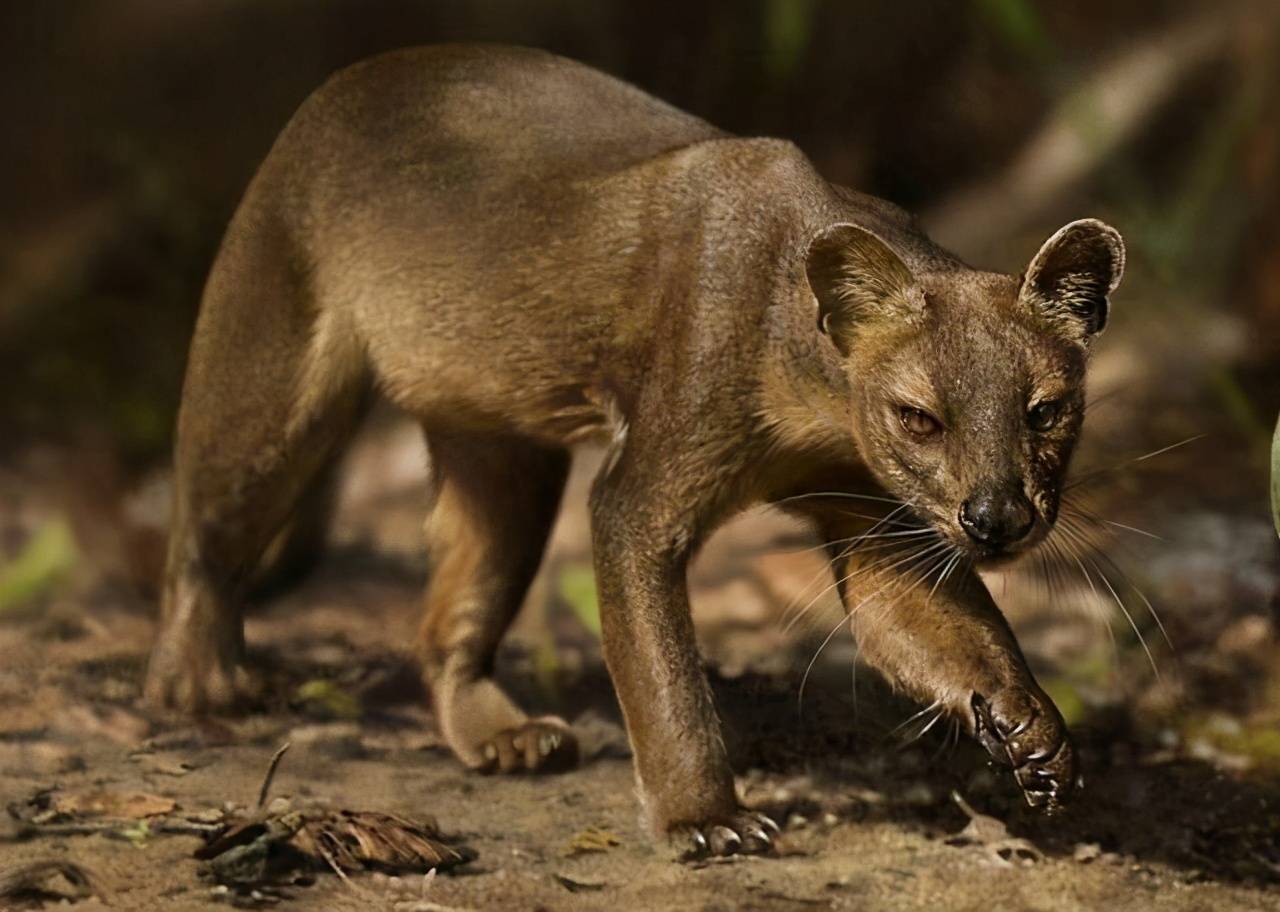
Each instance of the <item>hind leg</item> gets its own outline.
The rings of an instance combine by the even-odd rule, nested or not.
[[[577,743],[566,723],[556,717],[528,718],[493,680],[494,657],[499,642],[521,604],[538,567],[563,491],[569,464],[568,453],[510,437],[460,438],[429,434],[429,447],[437,484],[437,501],[427,528],[433,569],[420,636],[420,656],[441,729],[452,750],[469,767],[489,771],[552,770],[573,766],[577,759]]]
[[[174,505],[159,630],[149,662],[144,694],[151,704],[190,713],[225,710],[243,701],[251,684],[240,664],[244,647],[241,612],[243,594],[262,555],[306,491],[353,428],[363,397],[363,358],[351,348],[352,334],[310,301],[304,277],[296,273],[288,245],[265,224],[255,223],[253,232],[231,230],[210,276],[193,341],[177,431],[174,479]]]

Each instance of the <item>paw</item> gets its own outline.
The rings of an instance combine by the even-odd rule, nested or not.
[[[1052,813],[1058,812],[1080,784],[1074,752],[1067,735],[1066,726],[1056,708],[1046,696],[1015,686],[997,692],[988,699],[975,693],[971,701],[974,716],[975,736],[996,761],[1011,767],[1028,805]]]
[[[576,737],[566,722],[554,717],[548,716],[528,720],[519,726],[499,731],[480,746],[481,762],[477,769],[485,773],[546,772],[561,772],[575,767],[578,763],[579,751]]]
[[[740,854],[769,854],[773,852],[775,840],[780,832],[778,825],[764,814],[740,809],[733,814],[695,824],[678,824],[669,830],[670,841],[679,861],[694,861],[710,857],[725,857]]]
[[[153,708],[189,715],[218,714],[243,709],[259,701],[262,686],[248,670],[228,654],[200,645],[185,649],[176,648],[163,637],[154,650],[149,663],[144,689],[144,701]]]

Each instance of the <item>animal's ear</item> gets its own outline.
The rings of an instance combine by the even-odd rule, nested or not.
[[[1084,219],[1067,224],[1048,239],[1033,259],[1025,275],[1020,292],[1021,301],[1077,341],[1086,343],[1106,326],[1109,312],[1109,296],[1119,284],[1125,267],[1125,247],[1120,235],[1113,227],[1094,219]]]
[[[911,316],[923,311],[924,300],[908,267],[888,245],[872,232],[850,224],[838,224],[821,231],[810,243],[806,263],[807,278],[818,305],[817,320],[820,330],[829,335],[840,350],[847,355],[855,330],[864,322],[885,316]]]

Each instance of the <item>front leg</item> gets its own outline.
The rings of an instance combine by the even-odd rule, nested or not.
[[[743,810],[737,801],[732,774],[711,693],[697,651],[687,594],[686,567],[698,531],[715,507],[704,494],[659,478],[627,461],[598,480],[592,496],[593,543],[600,602],[604,655],[621,705],[634,755],[640,796],[646,821],[657,836],[671,840],[681,857],[769,852],[778,828],[769,818]]]
[[[840,587],[861,657],[899,689],[961,721],[997,761],[1011,767],[1029,805],[1052,812],[1058,810],[1077,786],[1077,763],[1061,713],[1033,678],[1009,626],[976,572],[955,569],[939,584],[949,560],[945,552],[933,559],[874,561],[846,556],[836,561],[837,578],[851,583]]]

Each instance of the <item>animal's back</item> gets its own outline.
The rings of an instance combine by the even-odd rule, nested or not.
[[[290,184],[313,205],[344,206],[371,202],[370,198],[404,203],[427,196],[476,202],[488,198],[508,198],[547,181],[579,180],[621,169],[678,147],[725,135],[710,125],[602,72],[543,51],[486,45],[439,45],[391,52],[354,65],[335,75],[306,101],[282,135],[271,155],[294,172]],[[315,199],[317,181],[324,200]]]
[[[482,46],[437,46],[394,52],[360,63],[334,76],[305,102],[280,136],[250,189],[238,221],[277,223],[306,266],[312,294],[328,325],[318,339],[355,340],[368,357],[381,389],[402,407],[436,422],[486,424],[500,416],[525,432],[560,439],[602,419],[598,408],[586,402],[605,370],[623,371],[635,355],[633,342],[650,336],[650,304],[656,297],[636,275],[654,275],[645,238],[666,237],[674,223],[698,219],[699,201],[662,164],[665,154],[727,135],[611,76],[542,51]]]

